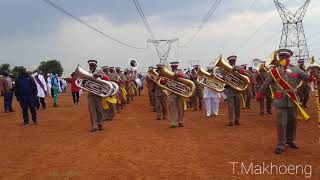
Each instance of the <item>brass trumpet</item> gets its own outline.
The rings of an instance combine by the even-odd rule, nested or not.
[[[198,83],[202,86],[204,86],[215,91],[220,92],[224,91],[224,87],[225,85],[224,80],[221,79],[217,77],[213,76],[207,71],[204,68],[200,67],[197,72],[198,78],[196,79],[197,83]]]
[[[222,79],[225,83],[234,89],[240,92],[244,92],[249,87],[250,81],[248,77],[239,73],[238,72],[233,70],[233,67],[222,58],[222,55],[220,55],[213,65],[214,67],[213,73],[215,77]]]
[[[180,96],[187,98],[191,97],[194,93],[195,89],[195,85],[193,81],[186,79],[177,77],[176,79],[175,77],[175,73],[162,66],[159,71],[159,77],[157,81],[156,82],[160,87]],[[163,84],[161,83],[163,79],[167,80],[165,82],[167,83]]]

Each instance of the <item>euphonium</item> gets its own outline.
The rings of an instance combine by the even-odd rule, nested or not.
[[[115,85],[114,84],[107,81],[101,79],[100,77],[96,78],[95,79],[94,75],[88,72],[83,69],[78,65],[75,71],[75,76],[77,77],[76,84],[78,87],[84,90],[99,96],[101,97],[105,97],[110,96],[114,94],[116,94],[119,89],[115,87]]]
[[[199,84],[213,90],[218,92],[222,92],[224,89],[225,84],[223,80],[214,76],[210,76],[212,75],[204,69],[205,68],[200,67],[197,72],[198,78],[196,80]]]
[[[172,92],[173,93],[183,97],[188,98],[192,96],[195,90],[195,85],[193,81],[186,79],[177,77],[175,80],[174,76],[175,78],[175,73],[162,66],[159,71],[159,78],[156,83],[162,88]],[[164,78],[166,80],[164,85],[161,83]]]
[[[233,71],[233,67],[222,58],[222,55],[219,56],[219,57],[213,65],[214,67],[214,72],[213,72],[215,76],[223,80],[224,80],[225,83],[236,90],[240,92],[244,92],[249,86],[250,81],[248,77],[237,72],[238,71]]]
[[[150,79],[156,83],[157,83],[159,78],[160,78],[159,74],[154,70],[156,69],[151,68],[153,69],[148,70],[148,75]]]

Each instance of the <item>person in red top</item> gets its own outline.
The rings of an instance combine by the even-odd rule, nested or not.
[[[71,81],[70,79],[71,89],[73,100],[74,106],[78,106],[79,104],[79,93],[80,89],[76,84],[76,82],[77,78],[75,76],[74,71],[71,75]]]

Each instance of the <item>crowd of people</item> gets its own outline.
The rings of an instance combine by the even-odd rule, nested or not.
[[[49,95],[53,98],[53,106],[57,108],[58,94],[66,92],[66,88],[67,84],[66,80],[57,75],[55,72],[47,75],[47,82],[44,76],[41,72],[37,70],[32,73],[22,70],[18,75],[17,79],[13,79],[13,75],[6,72],[0,77],[0,95],[4,95],[4,112],[7,113],[14,112],[12,105],[15,96],[17,101],[20,105],[23,119],[23,126],[25,127],[29,125],[29,118],[28,111],[30,110],[31,114],[31,118],[34,125],[37,125],[37,115],[36,110],[40,110],[40,106],[44,111],[47,107],[46,100],[46,96]]]
[[[318,84],[319,78],[319,66],[312,66],[305,68],[305,59],[300,59],[297,67],[290,63],[293,52],[287,49],[280,49],[274,52],[274,58],[269,63],[270,67],[266,68],[266,61],[258,67],[249,67],[247,70],[247,64],[236,66],[237,56],[233,55],[227,58],[228,64],[232,67],[232,71],[248,78],[246,91],[240,91],[230,84],[226,83],[222,92],[213,89],[198,82],[200,65],[194,65],[191,70],[186,70],[179,69],[179,62],[170,62],[171,71],[174,75],[173,80],[183,79],[187,79],[194,83],[195,87],[192,96],[188,98],[184,97],[180,94],[162,87],[171,81],[167,77],[156,80],[149,74],[146,78],[150,105],[155,113],[156,120],[169,119],[171,128],[184,127],[184,117],[186,109],[191,108],[195,111],[204,110],[203,102],[205,102],[205,116],[209,118],[220,116],[219,111],[220,99],[223,98],[223,102],[227,103],[228,113],[228,121],[226,125],[230,127],[235,125],[240,126],[241,109],[251,109],[251,100],[256,99],[260,105],[258,115],[272,114],[271,104],[273,103],[276,110],[276,114],[278,134],[278,143],[275,150],[275,154],[283,154],[286,144],[295,149],[299,148],[295,141],[296,137],[297,115],[300,114],[304,119],[308,119],[308,115],[304,110],[307,106],[311,90],[315,88],[314,83]],[[66,92],[67,81],[53,72],[45,77],[40,71],[36,71],[32,74],[22,71],[15,81],[9,73],[4,73],[0,80],[0,91],[4,98],[4,111],[7,113],[13,112],[12,103],[14,94],[21,107],[23,118],[23,126],[29,126],[29,120],[28,110],[30,110],[32,120],[35,126],[38,122],[36,111],[41,107],[44,111],[47,107],[45,100],[47,95],[52,96],[53,107],[57,107],[59,93]],[[87,93],[89,114],[92,127],[90,131],[94,132],[103,130],[103,122],[109,120],[113,120],[116,114],[121,112],[126,105],[134,102],[136,96],[140,96],[143,85],[144,77],[138,73],[134,68],[129,68],[122,71],[120,67],[112,67],[104,66],[98,69],[98,60],[88,60],[89,72],[95,78],[99,78],[105,81],[111,81],[117,84],[120,89],[114,95],[105,97],[100,96],[90,90]],[[78,77],[82,75],[73,72],[69,81],[71,85],[70,89],[73,99],[73,106],[79,106],[79,98],[82,93],[82,89],[88,90],[82,87]],[[150,66],[148,71],[153,70],[158,73],[164,67],[161,63],[154,67]],[[207,71],[210,75],[210,77],[214,77],[214,67],[208,67]],[[89,80],[89,84],[93,80]]]

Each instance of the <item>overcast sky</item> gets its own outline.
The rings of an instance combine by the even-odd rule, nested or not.
[[[145,50],[132,49],[110,40],[68,17],[62,14],[41,0],[0,0],[0,63],[9,63],[13,66],[22,65],[31,70],[37,67],[41,61],[53,59],[60,60],[65,70],[65,75],[69,75],[75,68],[78,63],[86,67],[86,59],[97,59],[100,65],[119,66],[123,68],[128,67],[130,58],[136,58],[139,63],[139,70],[143,71],[150,65],[154,65],[160,61],[153,45],[147,45],[147,39],[151,38],[146,30],[132,0],[51,0],[54,2],[105,33],[131,45],[141,47],[149,47]],[[224,57],[235,54],[239,57],[238,64],[249,63],[254,58],[265,59],[271,52],[279,46],[282,27],[282,22],[272,0],[222,0],[221,4],[197,37],[186,48],[178,48],[178,44],[173,42],[168,61],[180,61],[183,67],[188,67],[193,60],[199,60],[201,65],[205,66],[222,53]],[[179,44],[182,45],[188,41],[199,25],[215,0],[139,0],[141,6],[152,30],[157,39],[164,39],[179,38]],[[304,27],[309,47],[310,54],[318,57],[320,53],[320,22],[320,0],[312,0],[304,19]],[[294,11],[303,4],[304,0],[281,0],[290,10]],[[255,32],[254,36],[250,36]]]

